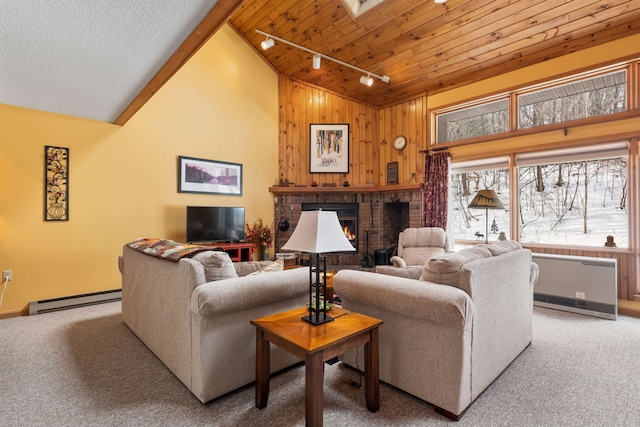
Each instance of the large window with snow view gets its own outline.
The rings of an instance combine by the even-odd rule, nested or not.
[[[608,153],[590,153],[603,156],[595,158],[587,153],[582,153],[583,158],[557,161],[565,156],[556,156],[538,152],[535,156],[519,158],[518,167],[519,197],[518,196],[520,242],[543,243],[564,245],[605,247],[629,247],[627,201],[627,165],[626,144],[621,144],[618,150],[609,148]]]
[[[455,240],[464,240],[483,241],[487,239],[491,242],[499,239],[502,233],[502,238],[510,239],[509,212],[510,203],[509,196],[509,172],[507,160],[495,162],[493,160],[484,165],[464,164],[452,165],[450,194],[452,202],[451,223]],[[505,209],[469,209],[469,205],[478,191],[483,189],[490,189],[495,191]]]

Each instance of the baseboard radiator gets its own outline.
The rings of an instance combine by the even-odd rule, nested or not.
[[[56,298],[37,301],[33,301],[29,303],[29,315],[33,315],[57,311],[74,308],[104,303],[117,301],[121,300],[122,294],[121,289],[113,290]]]
[[[615,320],[617,319],[618,310],[617,303],[617,260],[612,258],[602,258],[543,254],[533,253],[533,260],[540,268],[539,278],[534,287],[534,305]]]

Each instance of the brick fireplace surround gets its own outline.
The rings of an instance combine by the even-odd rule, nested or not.
[[[416,184],[391,187],[271,187],[270,191],[274,194],[274,216],[276,224],[285,217],[291,225],[287,231],[275,230],[275,251],[280,253],[280,248],[286,243],[296,226],[301,213],[303,204],[358,204],[357,252],[327,255],[327,264],[331,266],[364,265],[367,261],[367,254],[370,254],[369,263],[372,267],[374,263],[373,253],[378,249],[390,249],[396,251],[398,234],[407,227],[422,227],[422,193],[421,186]]]

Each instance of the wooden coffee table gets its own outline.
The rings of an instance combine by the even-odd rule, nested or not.
[[[375,413],[379,408],[379,374],[378,327],[383,321],[346,310],[336,306],[328,313],[336,320],[316,326],[300,319],[309,312],[306,307],[251,320],[251,324],[256,326],[256,407],[261,409],[267,406],[269,390],[270,362],[270,342],[305,361],[305,414],[307,426],[321,426],[323,422],[323,394],[324,362],[341,354],[354,347],[365,344],[365,397],[367,409]]]

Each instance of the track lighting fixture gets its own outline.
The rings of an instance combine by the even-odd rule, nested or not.
[[[369,75],[367,76],[361,76],[360,81],[361,84],[371,87],[373,83],[373,78]]]
[[[273,39],[267,36],[267,37],[265,40],[261,42],[261,46],[263,50],[266,50],[274,46],[275,43]]]
[[[309,53],[313,55],[313,69],[320,69],[321,58],[334,62],[357,71],[364,74],[366,74],[360,78],[360,83],[367,86],[372,86],[374,77],[385,83],[390,83],[390,77],[385,75],[379,75],[364,69],[357,67],[335,58],[325,55],[321,53],[286,40],[257,29],[256,32],[266,37],[266,39],[260,43],[264,51],[274,45],[274,41],[278,41]]]

